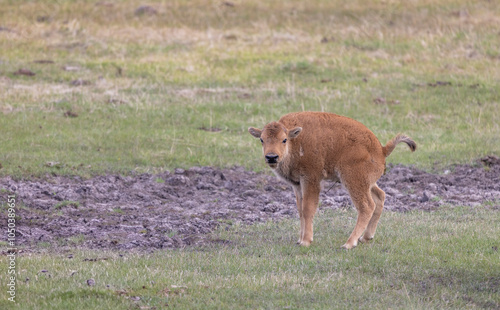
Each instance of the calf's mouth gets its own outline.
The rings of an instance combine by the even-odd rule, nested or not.
[[[269,153],[265,155],[265,160],[268,165],[272,168],[275,168],[277,166],[279,158],[279,156],[273,153]]]

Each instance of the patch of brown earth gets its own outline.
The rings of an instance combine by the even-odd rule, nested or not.
[[[290,186],[277,180],[275,176],[247,171],[242,168],[221,169],[209,167],[194,167],[187,170],[180,169],[155,175],[147,174],[134,176],[106,175],[85,180],[78,177],[51,177],[41,180],[15,180],[9,177],[0,178],[0,202],[5,205],[8,194],[15,194],[17,201],[16,245],[31,248],[42,242],[54,245],[73,245],[95,248],[125,249],[134,248],[174,248],[213,242],[209,233],[221,226],[226,227],[237,222],[248,224],[297,216],[294,194]],[[443,205],[479,207],[483,205],[500,211],[500,166],[490,160],[488,167],[456,166],[442,174],[431,174],[415,168],[402,166],[389,166],[385,175],[377,183],[386,193],[385,210],[401,212],[413,210],[433,210]],[[326,182],[320,197],[321,208],[336,209],[352,205],[347,192],[338,184]],[[1,212],[0,222],[7,223],[7,212]],[[2,234],[0,240],[6,241],[6,234]]]

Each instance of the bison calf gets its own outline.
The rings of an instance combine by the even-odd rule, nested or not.
[[[251,135],[260,139],[263,147],[264,159],[278,177],[291,184],[295,193],[300,222],[300,237],[298,243],[308,247],[313,240],[313,219],[319,202],[320,182],[324,179],[340,181],[347,190],[358,213],[356,226],[343,247],[349,249],[355,247],[359,241],[364,242],[373,239],[379,219],[383,209],[385,194],[375,183],[385,171],[385,159],[401,141],[406,143],[413,152],[416,148],[415,142],[407,136],[399,134],[383,146],[369,129],[359,122],[349,118],[330,113],[314,112],[288,113],[278,121],[269,123],[261,130],[252,127],[248,129]]]

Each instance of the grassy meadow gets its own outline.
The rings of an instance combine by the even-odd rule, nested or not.
[[[58,250],[43,249],[37,254],[29,253],[18,257],[19,268],[16,306],[7,309],[261,309],[493,309],[500,305],[500,264],[498,258],[498,243],[500,213],[482,208],[444,208],[438,212],[384,213],[375,240],[350,251],[340,249],[354,225],[356,213],[351,209],[336,211],[320,211],[316,219],[315,243],[308,249],[295,246],[299,224],[294,220],[245,226],[236,225],[228,231],[218,231],[213,239],[225,240],[225,244],[201,249],[188,248],[174,251],[158,251],[148,254],[123,251],[118,252],[75,249]],[[0,293],[0,306],[9,306],[3,289]],[[86,283],[89,279],[95,280],[91,287]]]
[[[145,3],[138,1],[2,1],[0,8],[0,87],[1,175],[36,176],[48,173],[90,175],[106,172],[144,172],[198,165],[230,166],[243,164],[247,169],[264,170],[258,143],[246,131],[249,126],[262,126],[288,112],[306,110],[328,111],[352,117],[366,124],[384,143],[400,131],[410,135],[419,144],[419,152],[412,154],[402,147],[389,158],[390,162],[416,165],[425,169],[459,163],[469,163],[486,154],[500,154],[499,100],[500,80],[500,7],[489,1],[243,1],[197,1],[147,2],[156,12],[139,14],[135,10]],[[36,75],[19,74],[20,69],[26,69]]]
[[[327,111],[351,117],[366,124],[384,144],[399,131],[411,136],[419,145],[415,154],[399,146],[387,161],[431,170],[474,161],[481,156],[500,153],[500,8],[495,1],[439,0],[398,1],[394,0],[226,1],[193,0],[189,1],[86,1],[66,0],[24,1],[0,0],[0,176],[31,178],[49,174],[90,176],[108,173],[156,172],[199,165],[226,167],[237,165],[256,171],[265,171],[259,142],[247,133],[248,126],[260,127],[286,113],[305,110]],[[226,240],[224,245],[147,253],[65,248],[39,248],[18,256],[17,304],[8,303],[6,289],[0,290],[0,308],[17,309],[342,309],[354,308],[399,309],[427,309],[500,308],[499,211],[488,206],[443,208],[435,212],[384,213],[374,242],[347,252],[339,249],[353,228],[356,215],[353,210],[321,211],[316,220],[315,244],[306,249],[294,246],[298,224],[296,220],[247,226],[236,226],[213,233],[214,240]],[[7,283],[7,257],[0,255],[0,283]],[[149,5],[151,9],[136,10],[142,5]]]

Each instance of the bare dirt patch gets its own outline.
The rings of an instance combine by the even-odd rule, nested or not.
[[[147,174],[133,176],[105,175],[87,179],[58,176],[35,180],[16,180],[9,177],[0,178],[0,194],[2,203],[7,202],[7,195],[14,193],[17,197],[17,244],[32,249],[41,245],[72,246],[119,249],[140,248],[174,248],[222,241],[212,239],[210,232],[219,227],[226,227],[238,222],[248,224],[297,216],[293,192],[289,186],[279,181],[274,176],[247,171],[242,168],[221,169],[209,167],[194,167],[187,170],[180,169],[155,175]],[[402,166],[389,166],[386,173],[377,184],[387,193],[385,210],[403,212],[418,209],[431,211],[443,205],[479,207],[488,207],[500,211],[500,164],[490,160],[486,166],[455,166],[441,174],[433,174],[415,168]],[[320,197],[322,208],[335,209],[352,206],[346,191],[338,184],[326,182]],[[0,221],[5,224],[7,212],[1,212]],[[0,240],[6,241],[4,233]]]

